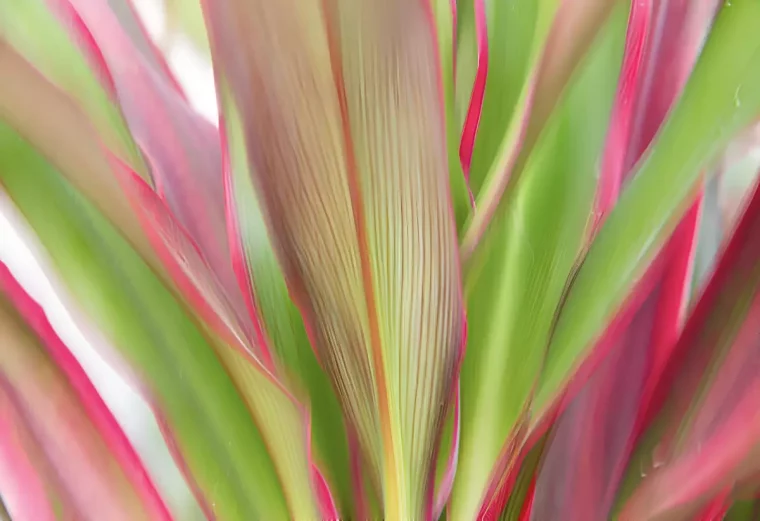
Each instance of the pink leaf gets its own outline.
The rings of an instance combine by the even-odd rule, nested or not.
[[[172,519],[140,461],[123,432],[76,360],[54,331],[41,308],[21,287],[4,264],[0,263],[0,289],[40,340],[50,358],[65,377],[81,407],[107,449],[110,456],[114,458],[142,502],[142,507],[150,519],[163,520]],[[76,475],[75,468],[88,469],[87,462],[69,467],[66,463],[73,463],[70,458],[76,456],[56,453],[52,463],[63,480],[76,508],[82,512],[88,512],[92,509],[105,508],[102,512],[112,511],[102,503],[91,504],[84,488],[80,489],[74,484],[75,480],[91,481],[99,475]],[[48,441],[52,433],[36,430],[37,435]],[[104,481],[92,490],[102,489],[109,483]],[[65,403],[66,409],[74,407],[75,403]],[[102,454],[88,454],[89,457],[100,458]],[[114,496],[110,493],[100,501]],[[78,440],[83,443],[87,440],[83,437]],[[82,430],[82,436],[90,432]],[[104,464],[96,460],[95,465]],[[63,396],[58,399],[68,399]]]
[[[33,445],[30,434],[15,410],[12,403],[3,389],[4,385],[0,385],[0,492],[7,510],[15,521],[56,521],[57,517],[50,502],[47,489],[49,485],[38,470],[41,457],[38,450]]]
[[[468,179],[474,146],[484,100],[488,67],[488,43],[485,0],[473,0],[477,46],[477,69],[469,105],[464,124],[460,146],[460,157],[465,176]]]
[[[688,212],[668,243],[633,292],[631,297],[596,345],[595,353],[585,366],[593,370],[602,357],[607,357],[578,397],[571,389],[564,401],[571,404],[560,418],[544,460],[536,494],[547,499],[537,502],[537,519],[549,519],[561,514],[568,519],[594,519],[607,517],[623,469],[633,444],[647,420],[641,413],[649,401],[680,330],[690,281],[700,207],[701,195]],[[702,38],[711,20],[711,12],[699,10],[707,3],[649,1],[632,2],[622,73],[602,165],[592,236],[614,205],[626,176],[649,144],[683,86],[700,49]],[[669,63],[672,76],[661,82],[665,63]],[[577,470],[581,476],[569,480],[565,473]],[[585,381],[582,373],[575,376],[576,386]]]

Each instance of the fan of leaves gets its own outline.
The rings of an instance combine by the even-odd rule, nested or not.
[[[171,30],[188,39],[212,65],[220,120],[210,123],[195,111],[162,50],[147,32],[129,0],[0,0],[0,187],[5,203],[80,326],[106,339],[101,352],[146,398],[203,517],[222,520],[405,519],[595,520],[752,519],[760,469],[760,198],[751,164],[746,197],[726,199],[723,180],[736,174],[727,160],[753,157],[734,140],[760,116],[760,3],[754,0],[411,0],[174,0],[168,6]],[[0,263],[0,496],[13,521],[186,519],[149,473],[77,361],[11,270]],[[718,202],[735,205],[727,224]]]

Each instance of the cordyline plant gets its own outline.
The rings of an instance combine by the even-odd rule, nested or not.
[[[760,190],[751,189],[719,250],[709,232],[719,215],[710,204],[727,145],[760,117],[760,4],[759,0],[216,0],[173,2],[171,11],[212,63],[220,116],[217,127],[198,115],[128,0],[0,0],[0,190],[79,325],[101,339],[102,353],[147,399],[204,518],[228,521],[348,519],[577,521],[758,519],[754,499],[760,488]],[[10,270],[0,263],[0,493],[6,516],[16,521],[78,519],[114,521],[188,519],[167,500],[72,353]]]

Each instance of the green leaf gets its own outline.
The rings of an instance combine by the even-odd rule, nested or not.
[[[559,317],[535,399],[536,419],[552,406],[559,392],[588,354],[595,341],[626,300],[628,295],[687,209],[703,169],[736,133],[760,113],[760,33],[756,30],[760,19],[760,3],[753,0],[738,0],[725,4],[716,21],[700,58],[680,100],[639,166],[635,176],[623,193],[617,206],[611,213],[591,247],[575,279]]]
[[[182,466],[193,476],[192,485],[200,491],[206,511],[224,519],[247,521],[251,519],[288,519],[288,513],[268,451],[241,398],[211,347],[185,309],[167,289],[156,275],[102,216],[23,141],[3,125],[0,129],[0,182],[37,234],[71,293],[82,308],[103,330],[118,352],[117,359],[125,363],[129,374],[137,374],[147,399],[153,406]]]
[[[730,508],[723,521],[756,521],[760,512],[760,502],[756,501],[738,501]]]
[[[503,206],[488,231],[467,275],[466,284],[468,308],[468,347],[461,374],[462,398],[462,433],[460,461],[451,504],[451,514],[454,519],[471,519],[475,517],[502,449],[514,431],[518,418],[524,412],[540,370],[553,321],[569,274],[584,243],[596,185],[596,164],[603,145],[616,85],[617,74],[622,56],[625,13],[622,7],[610,21],[584,66],[580,69],[567,94],[538,140],[521,176],[507,193]]]
[[[59,88],[71,95],[88,115],[94,126],[98,129],[99,137],[108,148],[128,162],[138,173],[147,178],[147,170],[137,147],[118,108],[102,85],[103,79],[97,76],[80,50],[51,12],[43,0],[4,0],[0,5],[0,41],[4,40],[21,54]]]
[[[499,521],[526,521],[525,514],[532,511],[532,506],[535,502],[538,473],[540,468],[547,441],[547,436],[543,436],[528,453],[521,465],[519,472],[516,477],[516,482],[509,495],[506,505],[502,511]]]
[[[473,152],[469,180],[470,186],[474,194],[478,195],[489,171],[496,160],[512,120],[519,117],[521,95],[537,51],[543,46],[547,28],[538,26],[539,13],[554,8],[554,1],[516,0],[512,1],[485,1],[488,33],[488,69],[482,110]],[[468,68],[473,69],[472,62],[477,60],[477,53],[469,50],[475,48],[475,21],[473,9],[473,0],[467,0],[459,9],[460,50],[457,67],[462,69],[462,75],[474,77],[474,73],[467,73]],[[472,83],[468,83],[470,89],[461,91],[469,105]]]
[[[161,187],[161,198],[129,169],[119,165],[114,169],[110,151],[103,151],[85,116],[69,100],[9,51],[7,63],[14,78],[0,95],[0,107],[5,105],[10,122],[57,162],[63,174],[76,181],[76,186],[135,244],[142,239],[143,230],[149,239],[149,247],[140,242],[139,252],[164,279],[171,290],[175,288],[193,308],[212,337],[211,346],[246,404],[264,439],[281,480],[289,485],[284,487],[291,512],[296,517],[316,517],[308,457],[306,417],[302,408],[260,363],[257,357],[266,344],[252,340],[246,333],[252,329],[244,320],[248,317],[231,270],[225,231],[224,202],[217,131],[191,111],[163,77],[152,70],[130,41],[108,5],[75,1],[61,5],[63,22],[69,17],[81,16],[79,23],[89,23],[89,27],[74,24],[72,30],[100,69],[113,83],[105,82],[122,105],[133,132],[151,159],[151,176]],[[74,121],[87,130],[72,136],[79,148],[64,146],[41,120],[45,104],[51,106],[50,123],[59,126]],[[131,208],[123,209],[111,202],[121,202],[126,194]],[[81,95],[79,82],[71,86],[75,100]],[[26,93],[34,87],[37,98],[30,102]],[[189,230],[201,253],[192,243],[185,230]],[[92,116],[98,107],[84,106]],[[102,49],[93,48],[90,35]],[[142,230],[134,230],[136,217]],[[160,257],[164,264],[160,266],[154,257]],[[166,200],[173,203],[169,213]]]
[[[28,62],[0,37],[0,74],[4,79],[0,84],[0,119],[31,143],[54,165],[66,176],[68,181],[97,206],[98,210],[125,236],[132,245],[157,273],[161,273],[161,268],[150,244],[109,166],[98,135],[89,120],[66,95],[49,82]]]
[[[54,512],[60,508],[77,512],[76,518],[91,516],[117,520],[139,520],[168,521],[171,517],[124,434],[77,362],[55,332],[43,312],[12,276],[6,266],[0,263],[0,340],[3,346],[0,356],[0,435],[3,439],[3,466],[10,464],[17,485],[0,478],[3,493],[11,497],[19,518],[49,519],[57,516]]]
[[[471,186],[476,196],[476,209],[467,225],[461,241],[461,256],[466,264],[478,246],[502,203],[508,198],[503,196],[511,183],[520,176],[533,150],[535,143],[565,92],[567,84],[577,67],[581,63],[615,5],[622,6],[621,2],[614,0],[578,0],[571,2],[559,2],[555,0],[540,0],[535,3],[535,26],[528,52],[525,76],[519,87],[519,94],[513,104],[511,118],[499,121],[499,126],[509,121],[504,130],[485,128],[478,128],[478,140],[486,136],[497,143],[493,159],[486,163],[481,186],[477,187],[478,179],[470,175]],[[509,32],[502,29],[499,23],[505,20],[489,18],[491,31],[501,38]],[[514,3],[493,3],[506,9],[500,16],[512,17],[515,13]],[[496,61],[493,68],[489,63],[489,77],[503,65],[504,61]],[[509,47],[509,55],[521,56],[518,46]],[[466,123],[463,144],[469,128]],[[500,96],[503,91],[496,89],[496,95]]]
[[[343,0],[332,2],[286,0],[281,3],[236,1],[206,4],[217,75],[229,82],[234,101],[243,118],[250,169],[275,249],[294,300],[302,312],[319,357],[336,387],[346,419],[358,434],[365,462],[382,494],[386,517],[404,519],[427,516],[434,479],[436,445],[452,396],[464,329],[455,223],[451,212],[446,131],[434,26],[426,4]]]
[[[478,66],[478,50],[475,26],[473,0],[459,0],[456,2],[455,51],[453,57],[455,61],[455,111],[456,123],[459,133],[463,128],[470,102]]]

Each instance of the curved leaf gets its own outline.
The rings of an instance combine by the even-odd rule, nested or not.
[[[756,476],[760,467],[760,378],[756,369],[760,356],[758,317],[760,313],[760,249],[756,240],[760,225],[760,192],[757,188],[734,234],[719,261],[716,270],[687,323],[657,392],[665,401],[629,470],[628,490],[638,482],[630,497],[624,491],[620,519],[655,519],[667,516],[684,517],[698,513],[706,507],[722,507],[732,488],[742,480]]]
[[[539,1],[491,2],[491,11],[487,16],[494,30],[489,32],[489,59],[491,63],[488,75],[494,85],[491,97],[496,99],[497,114],[490,113],[488,80],[484,99],[483,118],[473,152],[473,168],[468,179],[476,196],[477,209],[468,223],[461,244],[461,252],[465,263],[469,261],[505,199],[504,194],[513,177],[519,175],[529,159],[536,141],[542,133],[575,70],[585,56],[615,4],[615,0],[573,0],[562,2],[555,0],[537,0]],[[490,150],[484,152],[483,162],[479,167],[474,164],[479,153],[478,143],[481,139],[490,144]],[[502,27],[509,27],[511,22],[519,25],[511,30]],[[512,37],[518,38],[518,42],[508,43]],[[492,126],[487,123],[486,117],[493,120]]]
[[[177,94],[172,78],[134,45],[107,3],[72,0],[50,0],[53,6],[102,77],[109,78],[110,93],[123,112],[129,127],[146,158],[156,191],[118,161],[111,161],[115,172],[153,246],[183,295],[219,338],[211,342],[257,422],[271,452],[280,478],[291,482],[286,488],[291,509],[306,508],[299,515],[314,516],[309,466],[307,462],[306,417],[300,406],[275,378],[267,341],[258,333],[257,316],[249,317],[232,270],[227,240],[219,138],[215,129],[192,111],[186,101]]]
[[[279,373],[301,401],[310,407],[315,458],[337,497],[342,513],[351,512],[360,495],[355,484],[350,482],[347,439],[345,426],[337,398],[326,375],[322,370],[309,343],[302,318],[288,295],[286,282],[275,255],[248,170],[242,123],[229,98],[229,92],[222,83],[219,89],[222,108],[226,116],[220,124],[224,136],[225,178],[230,239],[233,263],[240,286],[249,298],[248,306],[252,313],[260,316],[263,330],[271,341],[274,361]]]
[[[613,99],[617,68],[622,52],[620,29],[625,22],[625,11],[619,10],[606,29],[596,48],[571,84],[566,97],[540,137],[523,171],[506,197],[504,209],[493,222],[467,273],[466,286],[468,301],[468,347],[461,373],[462,417],[460,460],[451,501],[451,514],[454,519],[473,519],[496,491],[498,482],[506,472],[507,461],[515,455],[507,447],[520,449],[522,439],[515,438],[522,429],[521,422],[540,371],[557,308],[561,301],[568,277],[584,244],[596,185],[595,166],[603,145]],[[577,127],[582,125],[586,132],[578,133]]]
[[[570,405],[556,421],[539,478],[534,516],[538,519],[562,518],[581,520],[607,518],[625,465],[636,437],[647,419],[643,414],[682,325],[691,281],[691,266],[696,247],[696,233],[702,205],[698,201],[687,214],[647,273],[648,280],[640,281],[635,291],[642,295],[620,312],[626,323],[617,320],[609,334],[605,334],[594,349],[608,354],[577,396],[572,391],[564,398]],[[622,182],[651,140],[683,87],[712,20],[709,9],[700,20],[689,16],[700,10],[706,2],[662,2],[656,0],[631,3],[623,69],[602,163],[594,219],[599,224],[613,207]],[[664,78],[657,74],[666,64],[671,72]],[[596,223],[591,231],[591,241],[597,228]]]
[[[111,414],[74,358],[52,329],[42,310],[24,291],[12,277],[6,266],[0,263],[0,341],[3,347],[0,357],[0,385],[4,403],[11,408],[9,418],[16,418],[31,437],[26,443],[39,445],[39,451],[52,472],[57,486],[71,508],[83,519],[146,520],[169,520],[170,516],[129,443]]]
[[[39,158],[31,148],[6,127],[1,129],[0,182],[34,229],[77,303],[104,331],[119,352],[110,354],[110,360],[123,362],[121,369],[133,379],[153,407],[173,455],[191,482],[207,515],[242,521],[257,517],[275,520],[288,518],[287,508],[269,453],[240,396],[214,351],[184,307],[124,240],[82,196],[74,191],[52,167]]]
[[[332,378],[347,419],[355,430],[377,489],[382,486],[386,518],[430,517],[435,449],[452,393],[463,333],[455,226],[450,205],[442,88],[431,7],[422,3],[353,1],[317,2],[209,2],[205,4],[218,78],[226,80],[245,125],[250,169],[291,295],[301,311],[320,360]]]

